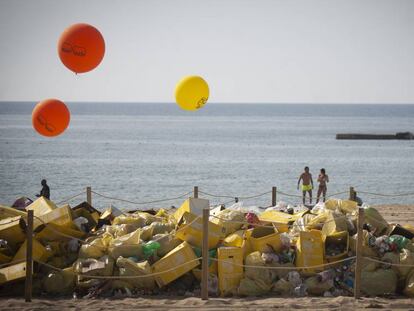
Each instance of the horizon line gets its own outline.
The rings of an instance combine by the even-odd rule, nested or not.
[[[414,102],[399,102],[395,103],[389,102],[375,102],[377,103],[369,102],[363,102],[359,103],[351,102],[313,102],[210,102],[207,104],[220,105],[253,105],[257,104],[262,105],[413,105]],[[69,100],[63,102],[70,103],[97,104],[111,104],[115,103],[124,104],[176,104],[172,101],[170,102],[158,101],[91,101],[93,100],[85,101],[73,101]],[[0,100],[0,104],[9,103],[15,103],[19,104],[30,103],[36,103],[40,101],[20,100]]]

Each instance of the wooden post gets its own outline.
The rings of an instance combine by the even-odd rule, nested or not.
[[[27,214],[27,218],[26,239],[26,269],[25,292],[25,301],[27,302],[31,302],[32,296],[32,287],[33,265],[32,248],[33,242],[33,210],[29,210]]]
[[[272,206],[276,206],[276,201],[277,195],[276,197],[277,191],[277,187],[272,187]]]
[[[203,209],[203,230],[202,253],[202,277],[201,292],[201,296],[202,300],[208,300],[208,284],[209,268],[208,264],[209,260],[208,237],[209,214],[210,213],[209,209]]]
[[[87,187],[86,188],[86,198],[87,202],[91,207],[92,205],[92,194],[91,187],[89,186]]]
[[[349,200],[355,201],[356,199],[356,194],[354,190],[354,187],[350,187],[349,192]]]
[[[194,186],[194,191],[193,189],[194,195],[193,196],[194,198],[198,198],[198,186]]]
[[[354,291],[354,296],[357,300],[360,296],[360,292],[361,276],[363,260],[362,248],[363,240],[363,233],[364,215],[364,211],[363,207],[358,209],[357,230],[357,235],[356,256],[355,278]]]

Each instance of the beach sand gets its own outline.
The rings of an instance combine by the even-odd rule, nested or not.
[[[356,301],[351,297],[319,298],[319,297],[291,298],[270,297],[262,298],[251,297],[247,298],[210,298],[207,302],[195,297],[181,297],[149,296],[142,298],[83,299],[61,298],[52,299],[48,298],[40,298],[36,297],[31,303],[25,303],[23,296],[16,298],[0,298],[1,311],[12,310],[86,310],[90,311],[101,310],[140,310],[144,309],[159,310],[189,310],[195,308],[201,310],[268,310],[272,308],[286,310],[293,309],[308,310],[306,309],[327,310],[354,310],[359,309],[414,310],[414,299],[409,299],[404,297],[398,298],[362,298]],[[396,223],[414,225],[414,205],[382,205],[377,207],[381,212],[387,221]]]

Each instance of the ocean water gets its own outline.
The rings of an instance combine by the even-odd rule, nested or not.
[[[414,141],[357,141],[335,140],[335,134],[340,132],[393,133],[400,131],[414,131],[414,105],[386,105],[248,104],[208,104],[198,112],[180,111],[175,104],[87,103],[67,103],[71,113],[71,125],[64,134],[56,138],[44,138],[33,131],[31,124],[31,111],[36,103],[12,103],[2,102],[0,108],[0,204],[10,205],[17,197],[24,195],[33,198],[40,190],[40,179],[46,178],[51,189],[52,200],[58,201],[85,191],[85,186],[92,186],[92,190],[109,197],[141,202],[176,197],[192,190],[196,184],[202,192],[233,197],[244,197],[271,191],[272,186],[293,196],[278,195],[278,199],[291,203],[298,203],[300,193],[296,188],[297,179],[305,166],[309,166],[315,182],[320,168],[325,168],[330,178],[328,194],[347,191],[351,185],[357,190],[384,194],[414,193]],[[180,204],[183,199],[139,205],[109,199],[93,194],[93,204],[100,209],[112,205],[126,209],[167,207]],[[363,201],[371,204],[386,203],[414,203],[414,196],[398,197],[382,197],[359,193]],[[270,205],[272,195],[268,193],[258,198],[242,200],[245,205]],[[209,197],[201,192],[200,197],[210,198],[212,204],[232,201],[228,198]],[[75,204],[85,199],[83,194],[69,203]],[[337,196],[345,198],[346,194]]]

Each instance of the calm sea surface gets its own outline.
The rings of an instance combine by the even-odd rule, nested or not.
[[[175,197],[192,190],[194,184],[207,193],[242,197],[270,191],[272,186],[277,186],[280,191],[297,195],[296,182],[305,165],[309,166],[316,180],[320,168],[325,168],[331,180],[327,194],[346,191],[353,185],[357,190],[384,193],[414,193],[414,141],[335,141],[335,134],[340,132],[393,133],[400,131],[414,131],[414,105],[272,105],[208,104],[202,110],[192,113],[179,110],[175,104],[69,103],[68,107],[71,111],[71,123],[65,134],[52,139],[39,136],[31,127],[31,111],[36,103],[0,103],[0,204],[10,205],[17,197],[24,195],[32,197],[41,190],[40,179],[46,178],[51,188],[52,200],[58,201],[81,192],[90,184],[95,192],[109,196],[138,202]],[[115,207],[131,209],[135,208],[166,207],[180,204],[181,199],[161,203],[134,205],[100,197],[93,194],[94,205],[101,209],[112,203]],[[361,194],[362,199],[369,203],[414,203],[414,197],[384,198]],[[245,205],[270,205],[271,194],[245,201]],[[293,203],[301,199],[279,195],[277,199]],[[227,202],[229,198],[212,198],[211,203]],[[74,200],[73,205],[86,197],[82,196]]]

